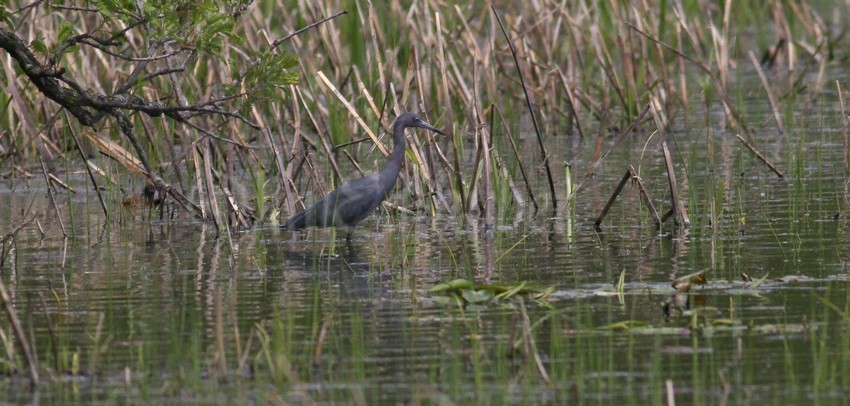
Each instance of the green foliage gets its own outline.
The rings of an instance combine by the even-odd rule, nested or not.
[[[116,18],[128,24],[136,21],[134,15],[137,11],[134,0],[93,0],[94,5],[98,8],[103,15]]]
[[[273,97],[278,87],[299,83],[300,76],[297,70],[298,62],[297,56],[291,53],[274,53],[270,51],[258,51],[255,56],[256,63],[251,66],[244,73],[234,69],[234,84],[226,89],[227,93],[234,94],[241,92],[248,94],[249,98],[242,109],[245,114],[253,103]],[[243,63],[234,59],[230,65],[237,66]],[[244,76],[240,82],[240,75]]]
[[[276,54],[269,51],[261,51],[256,55],[258,63],[254,66],[250,67],[243,82],[245,87],[261,93],[265,96],[271,95],[274,90],[274,87],[295,84],[299,82],[299,72],[293,69],[298,66],[298,60],[295,54],[289,53],[282,53]]]
[[[235,17],[244,12],[247,8],[253,4],[254,0],[224,0],[223,3],[224,7],[227,9],[227,13],[232,16]]]
[[[45,42],[41,38],[37,38],[30,43],[31,47],[37,52],[41,53],[45,53],[49,52],[49,49]]]
[[[58,43],[63,43],[72,37],[74,33],[73,26],[69,21],[65,20],[61,24],[59,28]]]
[[[144,2],[142,13],[148,20],[148,25],[151,30],[152,39],[164,41],[169,40],[177,41],[181,46],[192,48],[203,54],[209,54],[218,55],[223,44],[223,38],[233,36],[234,20],[230,15],[220,8],[217,2],[209,0],[158,0],[160,1]],[[129,0],[93,0],[104,16],[118,19],[127,24],[138,23],[138,11],[135,1]]]
[[[265,201],[266,199],[264,190],[267,183],[265,171],[262,165],[248,165],[247,167],[252,178],[253,184],[255,203],[255,207],[258,219],[264,218],[265,214]]]
[[[0,4],[0,23],[11,24],[11,13],[8,11],[4,5]]]

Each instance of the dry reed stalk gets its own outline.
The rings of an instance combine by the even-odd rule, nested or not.
[[[247,368],[248,362],[249,357],[253,354],[252,349],[254,335],[249,333],[244,349],[237,348],[238,364],[238,371],[242,373],[242,374],[246,374],[250,372]],[[238,325],[234,319],[234,329],[237,333],[238,337]],[[235,305],[233,308],[236,309]]]
[[[224,342],[224,307],[222,295],[222,289],[215,289],[213,298],[214,316],[214,332],[215,336],[214,353],[214,362],[218,371],[218,378],[220,382],[226,381],[227,372],[226,349]]]
[[[493,156],[493,160],[496,168],[500,171],[503,178],[507,180],[510,189],[515,200],[520,207],[525,207],[525,200],[513,179],[510,175],[506,166],[502,162],[497,148],[491,147],[491,152]],[[493,145],[493,136],[492,132],[495,125],[495,120],[496,110],[495,105],[491,105],[489,109],[489,128],[490,138],[489,142],[491,146]]]
[[[313,356],[313,365],[321,365],[321,358],[323,354],[323,349],[325,344],[328,331],[333,325],[335,313],[332,312],[325,317],[324,318],[314,347]]]
[[[570,195],[571,196],[575,196],[585,183],[595,172],[598,167],[605,158],[639,125],[649,111],[651,105],[647,104],[638,116],[630,124],[627,128],[623,130],[609,146],[608,150],[604,153],[598,159],[591,163],[582,181],[578,184]]]
[[[433,185],[431,199],[439,201],[447,212],[452,210],[450,206],[443,195],[437,187],[436,181],[438,174],[433,166],[434,159],[431,159],[433,155],[431,151],[435,149],[437,157],[443,162],[445,168],[452,168],[448,160],[445,156],[437,143],[432,142],[428,144],[429,148],[424,151],[428,158],[427,162],[429,165],[429,172],[432,176]],[[422,111],[431,111],[424,97],[425,82],[423,79],[423,68],[420,64],[417,47],[413,47],[413,58],[415,69],[415,77],[417,85],[419,98],[419,105]],[[432,204],[432,216],[436,215],[434,204]],[[427,121],[433,123],[433,119]]]
[[[224,196],[230,210],[236,219],[237,226],[246,229],[250,227],[250,223],[247,219],[247,214],[240,206],[234,195],[226,184],[225,180],[213,169],[212,174],[214,179]],[[261,219],[265,217],[265,213],[255,213],[255,219]],[[231,175],[229,179],[233,178]]]
[[[67,237],[68,235],[65,228],[64,223],[56,201],[55,191],[50,182],[48,171],[44,162],[40,155],[39,159],[46,186],[48,193],[49,199],[56,215],[56,218],[59,224],[64,237]]]
[[[278,208],[285,202],[287,206],[285,212],[291,214],[296,212],[296,203],[301,202],[303,210],[303,203],[293,183],[293,176],[295,176],[296,168],[300,168],[300,164],[304,162],[303,156],[301,157],[299,165],[293,164],[296,155],[302,147],[300,104],[298,101],[298,94],[293,86],[289,87],[292,101],[291,108],[293,115],[293,141],[288,156],[285,172],[281,172],[281,188],[285,191],[285,195],[280,198]],[[282,143],[286,138],[281,129],[279,136]]]
[[[842,129],[842,135],[844,152],[843,156],[845,169],[845,173],[850,173],[850,149],[848,149],[848,110],[844,95],[845,93],[842,89],[840,82],[836,79],[836,86],[839,98],[839,113],[841,117]]]
[[[526,189],[535,211],[536,212],[539,208],[534,196],[533,189],[532,189],[525,169],[525,165],[521,156],[518,151],[518,149],[508,126],[505,122],[504,116],[497,105],[493,105],[496,111],[499,115],[500,122],[501,122],[506,133],[506,137],[511,145],[514,156],[517,161]]]
[[[480,194],[484,195],[484,206],[485,224],[489,229],[493,216],[492,210],[493,206],[492,186],[490,183],[492,174],[489,162],[489,149],[487,139],[489,138],[485,132],[486,125],[483,120],[479,103],[477,74],[478,65],[476,61],[472,66],[473,86],[473,98],[471,106],[471,113],[474,119],[475,135],[477,146],[474,167],[467,197],[466,208],[472,208],[471,200],[475,193],[475,188],[478,177],[482,178]],[[481,200],[479,195],[479,205],[481,205]],[[479,170],[483,168],[483,174]]]
[[[386,200],[382,202],[382,205],[385,209],[395,211],[403,214],[412,216],[416,214],[416,212],[407,208],[400,206],[389,201]]]
[[[43,228],[38,220],[36,220],[36,225],[38,229],[41,239],[44,239],[46,235],[46,234]],[[0,265],[2,265],[2,261],[0,261]],[[63,260],[63,266],[64,264],[64,258]],[[67,241],[67,239],[64,240]]]
[[[522,319],[522,335],[527,353],[533,356],[536,365],[542,379],[549,385],[551,385],[551,380],[539,353],[532,331],[531,325],[524,301],[521,297],[517,297],[516,301],[519,302]]]
[[[42,311],[45,318],[48,331],[48,335],[50,339],[50,345],[53,358],[54,362],[54,369],[59,370],[59,353],[58,342],[55,331],[53,327],[53,321],[50,315],[45,298],[42,292],[40,290],[38,294]]]
[[[426,190],[421,190],[421,188],[417,188],[417,193],[421,196],[429,197],[431,211],[432,215],[435,215],[436,203],[434,197],[438,190],[434,177],[430,172],[429,168],[426,164],[425,155],[424,155],[422,146],[418,137],[410,137],[411,141],[408,143],[415,158],[414,164],[420,169],[413,174],[413,180],[421,178],[426,187]],[[433,136],[429,135],[425,135],[433,141]],[[419,177],[416,176],[418,173]]]
[[[822,55],[819,57],[815,54],[815,58],[818,64],[818,71],[814,87],[814,93],[817,95],[821,94],[823,87],[825,83],[825,73],[829,57]],[[826,46],[825,44],[822,46]]]
[[[544,73],[543,61],[541,61],[536,49],[528,43],[532,40],[524,36],[516,37],[518,43],[516,47],[520,58],[524,60],[524,65],[526,77],[531,78],[536,78],[536,81],[530,80],[527,85],[530,90],[529,97],[532,105],[536,106],[536,113],[538,116],[538,123],[542,123],[541,133],[543,134],[555,131],[549,128],[552,120],[546,120],[548,98],[537,98],[536,94],[545,94],[553,92],[552,87],[555,82],[551,75]],[[553,103],[553,110],[557,108],[557,103]]]
[[[673,107],[673,95],[677,94],[673,77],[675,74],[670,72],[671,67],[664,61],[664,50],[659,44],[653,43],[655,52],[658,62],[656,65],[650,63],[649,47],[652,46],[646,42],[646,38],[638,35],[634,40],[638,40],[643,53],[643,60],[646,61],[645,68],[646,72],[643,85],[648,89],[652,89],[654,81],[658,79],[658,73],[652,74],[655,69],[660,70],[660,79],[668,97],[664,100],[668,103],[665,105],[666,111],[672,111]],[[659,21],[656,14],[648,10],[650,6],[643,3],[644,8],[642,11],[649,21],[649,26],[655,28],[654,35],[660,36],[659,30],[662,24],[666,25],[666,22]],[[687,99],[685,98],[682,104],[683,108],[684,121],[687,125]],[[632,32],[629,29],[629,34],[627,34],[630,39],[634,37]],[[635,16],[635,20],[640,21],[639,17]],[[682,44],[676,43],[681,48]],[[637,10],[634,14],[638,14]]]
[[[576,99],[566,77],[558,66],[556,69],[562,85],[567,95],[568,105],[570,113],[577,128],[579,135],[583,140],[584,134],[580,121],[580,117],[576,109]]]
[[[10,116],[14,110],[20,118],[19,123],[24,134],[38,134],[31,138],[34,139],[43,135],[43,131],[35,131],[35,122],[31,116],[24,97],[21,95],[20,86],[15,78],[20,77],[10,63],[3,63],[6,78],[8,78],[6,90],[14,103],[9,103],[10,109]],[[42,128],[45,129],[53,125],[49,121],[47,125]],[[54,113],[54,120],[58,117],[58,113]],[[10,123],[15,121],[10,118]]]
[[[299,94],[296,90],[296,86],[292,85],[289,88],[292,102],[291,104],[291,108],[293,115],[292,125],[293,127],[293,139],[287,157],[290,162],[298,153],[301,147],[302,138],[300,106],[299,99]],[[283,130],[279,134],[282,145],[285,145],[285,139]],[[291,179],[292,174],[290,169],[287,165],[287,177]]]
[[[602,222],[607,215],[610,209],[611,208],[627,182],[631,177],[630,171],[627,171],[621,179],[608,201],[597,218],[594,223],[594,227],[598,230],[601,228],[600,226]]]
[[[785,134],[785,131],[773,91],[769,84],[768,80],[753,52],[749,50],[748,54],[749,58],[755,69],[765,90],[773,115],[776,124],[781,134]]]
[[[413,182],[414,196],[419,197],[427,197],[429,202],[429,207],[432,215],[436,215],[436,203],[434,200],[434,194],[437,188],[432,174],[427,166],[419,137],[415,136],[407,138],[410,140],[407,144],[414,156],[413,165],[409,166],[410,178]],[[403,112],[395,95],[394,85],[391,82],[390,86],[394,107],[397,116]],[[405,87],[403,91],[404,96],[410,94],[409,86],[414,76],[409,70],[405,80]],[[433,139],[430,134],[426,134],[427,137]],[[419,199],[414,199],[415,204]],[[411,63],[413,56],[411,54]],[[418,172],[415,168],[419,168]]]
[[[27,148],[36,140],[41,140],[44,144],[45,151],[49,154],[49,159],[53,159],[53,153],[57,153],[61,154],[62,150],[52,141],[45,136],[45,133],[50,129],[54,128],[57,120],[65,109],[61,108],[52,114],[45,124],[41,126],[39,130],[33,134],[27,133],[23,134],[23,141],[20,148],[23,149]],[[10,102],[10,113],[16,110],[14,104]],[[9,119],[10,123],[14,122],[11,116]],[[41,145],[36,147],[41,148]],[[54,152],[49,151],[52,149]]]
[[[379,118],[379,120],[385,131],[391,131],[390,123],[387,119],[387,117],[382,117],[381,113],[377,107],[371,94],[365,85],[360,77],[359,69],[355,65],[354,70],[354,75],[357,82],[359,88],[361,92],[367,101],[373,112],[375,116]]]
[[[711,78],[713,82],[717,85],[716,90],[718,95],[723,103],[724,107],[744,132],[749,134],[750,130],[746,122],[730,100],[724,86],[720,86],[721,83],[718,77],[706,64],[683,53],[662,41],[653,37],[639,29],[627,20],[625,24],[629,25],[634,30],[648,39],[653,42],[660,45],[669,50],[678,56],[693,64]],[[697,44],[692,44],[694,49],[699,49]],[[698,40],[691,36],[692,42]],[[686,28],[686,32],[690,32]]]
[[[656,228],[660,228],[662,223],[660,219],[657,211],[641,179],[632,165],[629,165],[628,170],[630,174],[632,181],[637,185],[640,195],[651,215],[655,223]]]
[[[317,75],[325,85],[343,104],[349,112],[355,119],[362,129],[363,129],[373,142],[377,148],[385,157],[389,155],[385,147],[380,142],[374,133],[365,122],[353,106],[328,79],[322,71],[318,71]]]
[[[667,406],[676,406],[675,397],[675,393],[673,381],[670,378],[665,381],[665,398]]]
[[[17,338],[20,347],[28,367],[32,386],[38,385],[40,380],[38,370],[36,357],[31,348],[17,313],[4,283],[0,279],[0,298],[3,301],[4,309],[13,332]]]
[[[97,376],[97,366],[99,361],[99,357],[101,353],[105,352],[101,345],[101,341],[103,330],[103,326],[105,318],[105,312],[98,312],[98,322],[96,326],[94,337],[89,336],[93,341],[91,353],[91,357],[89,361],[89,369],[88,373],[92,376]]]
[[[613,86],[614,92],[624,111],[628,111],[628,105],[624,96],[621,83],[615,69],[609,52],[604,40],[600,39],[601,35],[597,27],[591,27],[590,43],[593,54],[599,64],[601,69],[608,81],[608,85]]]
[[[319,172],[319,167],[316,163],[314,154],[308,152],[305,156],[305,161],[310,171],[310,175],[316,183],[316,188],[319,196],[325,196],[329,191]]]
[[[477,198],[476,188],[479,177],[482,176],[481,172],[483,157],[486,152],[482,150],[482,146],[480,142],[479,128],[476,125],[475,136],[478,141],[479,141],[473,161],[473,166],[472,173],[467,191],[466,197],[467,199],[463,206],[467,208],[471,211],[473,204],[473,198]],[[486,174],[482,175],[486,176]]]
[[[347,10],[343,10],[328,17],[326,17],[308,25],[281,38],[275,40],[271,45],[271,49],[275,48],[281,44],[309,29],[313,28],[342,15],[348,14],[350,12]],[[248,30],[245,31],[248,32]]]
[[[730,17],[733,0],[728,0],[724,2],[722,26],[722,35],[720,38],[720,55],[718,58],[718,68],[719,74],[724,91],[728,90],[729,70],[731,65],[729,49],[729,41]],[[712,24],[712,29],[715,27]]]
[[[596,137],[596,141],[594,147],[592,158],[594,162],[600,160],[602,152],[603,143],[605,139],[605,135],[608,125],[610,114],[611,113],[610,109],[606,109],[600,117]]]
[[[672,204],[671,212],[674,216],[674,225],[679,226],[679,219],[681,218],[683,224],[686,229],[690,228],[691,223],[690,222],[689,217],[683,203],[679,197],[678,188],[670,152],[666,142],[662,135],[661,140],[662,151],[664,155],[665,165],[667,169],[668,181],[670,188]]]
[[[71,193],[77,193],[77,191],[73,188],[67,184],[55,175],[51,173],[47,173],[50,180],[51,181],[55,184]]]
[[[143,177],[147,177],[147,172],[142,165],[141,162],[128,151],[113,141],[105,137],[101,137],[90,131],[84,130],[84,135],[92,142],[107,156],[113,159],[128,170]]]
[[[483,52],[479,46],[476,37],[473,33],[466,18],[463,14],[459,6],[455,3],[454,9],[466,35],[467,48],[469,48],[471,56],[479,62],[486,65],[486,60],[483,56]]]
[[[462,100],[463,104],[470,105],[474,103],[472,99],[473,97],[470,90],[465,82],[452,53],[447,53],[450,66],[452,67],[452,72],[454,73],[457,85],[456,88],[460,89],[459,93]]]
[[[329,131],[318,131],[317,138],[319,143],[324,151],[326,159],[330,161],[334,176],[339,180],[344,179],[336,157],[335,147],[333,144],[332,136]],[[318,147],[313,145],[314,149],[319,153]]]
[[[603,110],[607,109],[607,101],[605,101],[606,107],[603,107],[603,104],[594,97],[588,94],[578,87],[573,87],[572,90],[575,97],[580,102],[579,106],[583,106],[590,111],[595,118],[600,119],[603,113]]]
[[[343,153],[349,161],[355,168],[358,172],[360,177],[361,176],[366,176],[365,172],[361,167],[358,161],[351,155],[349,151],[343,149]]]
[[[404,111],[402,109],[398,99],[396,96],[396,91],[394,82],[390,82],[386,90],[385,98],[384,102],[385,106],[388,102],[388,100],[392,100],[392,109],[396,116],[401,115]]]
[[[702,96],[703,118],[703,124],[706,129],[706,141],[708,164],[710,168],[714,168],[715,164],[715,148],[713,138],[713,131],[711,125],[711,111],[707,95],[703,92]]]
[[[196,146],[192,145],[191,150],[194,167],[195,180],[199,201],[199,206],[201,213],[201,220],[208,220],[208,200],[206,197],[207,190],[204,188],[202,176],[203,172],[203,167],[200,154]]]
[[[7,242],[14,239],[18,232],[35,220],[37,226],[43,240],[45,234],[39,223],[34,216],[26,220],[26,218],[29,214],[30,209],[28,208],[24,215],[25,220],[21,223],[13,227],[13,229],[1,237],[0,238],[0,277],[3,277],[3,266],[4,268],[7,253],[5,247]],[[13,269],[13,274],[16,272],[14,268],[16,260],[12,262]],[[30,208],[35,200],[34,198],[30,204]]]
[[[666,141],[667,135],[666,129],[669,122],[668,121],[661,110],[661,104],[658,98],[651,95],[649,104],[650,104],[652,115],[658,131],[665,164],[669,187],[671,198],[671,211],[674,221],[674,225],[678,227],[680,218],[685,228],[690,228],[690,220],[684,205],[679,196],[679,192],[672,158]]]
[[[483,155],[481,148],[480,143],[476,142],[478,145],[475,149],[475,155],[473,159],[473,168],[466,195],[466,201],[461,205],[471,211],[473,206],[477,203],[478,195],[476,191],[476,187],[478,182],[478,179],[481,175],[481,170]],[[479,139],[478,130],[476,127],[475,137],[477,141]]]
[[[202,142],[203,146],[202,153],[204,181],[204,185],[206,188],[206,196],[208,200],[213,221],[219,233],[226,231],[226,226],[225,221],[220,212],[214,186],[214,180],[212,174],[212,164],[213,158],[210,147],[210,140],[206,140]]]
[[[280,177],[280,182],[279,186],[281,191],[281,199],[288,202],[291,201],[291,196],[290,192],[286,186],[286,170],[288,169],[283,162],[283,153],[279,151],[275,143],[272,138],[270,127],[265,127],[262,131],[267,146],[271,149],[273,156],[272,158],[278,170],[278,173]],[[259,219],[265,219],[265,213],[257,213],[256,216]]]
[[[321,28],[317,30],[318,36],[330,62],[330,66],[335,67],[334,76],[336,80],[341,79],[341,67],[345,65],[342,56],[343,52],[341,48],[342,41],[340,37],[340,33],[334,24],[322,24]],[[323,2],[308,2],[307,7],[315,17],[330,14],[327,8],[328,5]]]
[[[444,130],[449,138],[452,140],[452,144],[454,163],[454,173],[456,185],[459,195],[459,199],[461,203],[461,211],[465,216],[469,211],[469,207],[466,206],[467,202],[465,194],[464,182],[461,174],[462,168],[459,152],[458,138],[454,128],[454,120],[451,105],[451,100],[448,86],[447,67],[443,39],[441,23],[441,14],[435,11],[436,40],[437,38],[438,57],[440,68],[440,74],[442,85],[443,104],[446,108],[447,121],[449,128]]]
[[[194,159],[196,180],[196,184],[199,195],[199,205],[195,207],[198,214],[205,220],[208,218],[207,214],[204,208],[203,190],[201,177],[202,169],[199,164],[199,160],[196,155]],[[188,106],[190,104],[177,75],[175,71],[166,76],[171,83],[176,98],[178,106]],[[183,141],[184,152],[191,148],[193,154],[197,154],[197,150],[196,141],[189,142],[188,135],[197,133],[190,130],[191,125],[188,121],[183,120],[182,124],[178,127],[182,129],[178,133]],[[140,148],[136,148],[141,166],[146,169],[148,176],[157,188],[162,188],[154,179],[143,153]],[[172,59],[168,58],[165,63],[169,69],[173,69],[177,68]],[[164,49],[168,52],[174,52],[170,44],[166,44]],[[132,142],[134,139],[131,133],[131,128],[125,131]],[[176,200],[185,207],[185,203],[181,202],[181,199],[177,198]],[[169,186],[168,192],[178,198],[178,196],[173,194]],[[179,171],[179,168],[175,167],[175,171]],[[208,190],[212,193],[212,189]]]
[[[685,62],[684,58],[676,58],[679,76],[679,89],[680,99],[684,107],[683,111],[688,112],[688,99],[687,84]],[[682,34],[682,23],[678,20],[676,24],[677,52],[684,54],[684,46]],[[687,113],[685,113],[685,126],[687,126]]]
[[[372,44],[372,51],[374,52],[375,62],[379,77],[379,83],[382,89],[386,89],[390,82],[386,79],[380,52],[385,48],[379,46],[378,40],[379,42],[380,30],[377,28],[381,25],[377,21],[375,14],[373,5],[371,1],[368,1],[368,26],[370,30],[370,37]],[[387,63],[391,62],[389,59]]]
[[[18,232],[19,232],[28,225],[35,220],[35,217],[32,217],[27,220],[25,220],[19,224],[13,227],[12,230],[3,235],[0,239],[0,246],[1,246],[16,236]]]
[[[324,137],[321,135],[326,133],[319,125],[315,117],[306,103],[306,99],[300,87],[295,87],[299,97],[298,98],[301,102],[308,117],[313,127],[319,135],[319,139],[323,146],[327,155],[327,158],[330,162],[332,168],[337,178],[342,179],[342,172],[332,152],[332,147],[326,143]],[[309,139],[302,134],[302,138],[305,142]],[[314,143],[313,149],[318,150]],[[327,110],[323,113],[327,116]]]
[[[181,169],[187,166],[186,157],[185,152],[182,156],[182,159],[178,159],[177,152],[173,138],[173,135],[165,122],[161,122],[162,128],[165,135],[163,138],[166,142],[166,146],[174,173],[181,191],[183,194],[187,193],[184,179],[183,178],[183,172]],[[180,139],[185,138],[181,136]]]
[[[524,94],[527,106],[532,119],[532,123],[536,133],[537,139],[541,152],[541,158],[547,174],[552,202],[553,210],[553,214],[557,209],[557,198],[551,168],[549,163],[550,157],[545,147],[529,93],[525,83],[524,76],[512,42],[494,5],[491,4],[491,9],[502,32],[507,42],[513,58]]]
[[[625,41],[632,39],[628,30],[621,25],[617,25],[618,34],[616,35],[615,39],[620,58],[620,67],[623,71],[623,75],[625,83],[622,88],[634,97],[638,94],[636,81],[637,77],[637,68],[635,60],[633,44],[626,44]],[[615,19],[619,21],[624,19],[620,9],[612,2],[612,9]],[[623,104],[625,111],[630,114],[636,106]],[[643,60],[648,60],[645,54]]]
[[[402,87],[403,91],[400,104],[405,106],[410,105],[411,91],[411,86],[417,75],[415,71],[415,56],[412,52],[408,56],[403,82],[403,86]]]
[[[766,165],[780,178],[784,178],[784,174],[773,164],[765,157],[751,144],[738,134],[736,134],[736,137],[761,161]]]

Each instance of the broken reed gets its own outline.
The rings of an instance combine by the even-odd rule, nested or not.
[[[403,206],[426,207],[429,213],[448,212],[469,214],[475,200],[491,201],[497,188],[477,182],[482,166],[492,174],[504,159],[526,158],[509,174],[512,193],[504,195],[517,206],[541,204],[530,190],[540,179],[525,169],[543,165],[550,190],[547,203],[556,206],[558,191],[566,183],[551,172],[549,162],[571,162],[577,159],[549,146],[551,137],[566,130],[584,134],[597,127],[600,153],[608,125],[626,126],[645,114],[645,99],[651,94],[660,113],[675,120],[670,127],[687,125],[688,82],[703,82],[725,113],[725,124],[746,136],[750,131],[745,115],[729,94],[734,92],[732,66],[748,66],[738,55],[747,55],[762,77],[764,72],[749,51],[766,52],[760,63],[771,69],[771,86],[763,81],[779,132],[784,128],[778,113],[784,101],[771,96],[796,91],[802,82],[814,80],[813,89],[821,89],[825,64],[830,60],[835,28],[824,23],[821,13],[846,12],[839,7],[818,11],[805,1],[790,4],[737,2],[672,1],[664,5],[600,2],[578,6],[547,1],[486,9],[470,4],[438,4],[416,0],[404,8],[396,1],[379,8],[367,2],[297,1],[291,4],[256,3],[237,19],[240,34],[253,52],[271,49],[293,51],[300,59],[301,85],[277,89],[268,98],[248,106],[246,116],[263,130],[217,116],[196,116],[186,124],[139,114],[130,115],[141,149],[132,147],[114,124],[92,132],[69,119],[72,133],[92,133],[80,138],[90,166],[97,164],[94,151],[106,153],[134,176],[122,181],[139,191],[148,176],[134,162],[137,151],[146,150],[151,169],[168,182],[179,205],[215,223],[220,232],[246,227],[279,211],[283,217],[344,181],[382,166],[388,140],[383,134],[395,116],[406,110],[420,111],[429,121],[451,133],[450,141],[411,139],[409,159],[400,184],[403,192],[392,199]],[[0,154],[12,154],[26,165],[21,167],[4,158],[0,168],[9,177],[21,176],[42,157],[48,163],[77,148],[60,128],[58,105],[38,95],[25,76],[13,74],[16,65],[6,63],[5,86],[23,96],[0,95],[8,110],[0,119],[7,132],[0,136]],[[235,45],[223,48],[219,58],[201,56],[166,61],[185,64],[185,69],[154,79],[137,90],[141,96],[183,105],[205,101],[231,81],[238,68],[224,63],[244,51]],[[134,64],[84,46],[60,60],[68,75],[87,85],[110,88]],[[540,148],[539,158],[522,152],[506,129],[489,127],[482,106],[498,106],[498,111],[518,120],[531,119]],[[44,4],[19,23],[16,33],[41,32],[45,39],[55,38],[60,24],[46,14],[57,11]],[[60,10],[80,33],[96,31],[99,22],[69,10]],[[146,43],[129,37],[125,52],[143,56]],[[92,143],[92,138],[117,141],[126,154],[122,160],[103,142]],[[800,65],[814,61],[820,73],[810,80]],[[592,168],[574,167],[576,173],[592,173],[605,156],[594,156]],[[755,41],[729,41],[749,33],[754,26]],[[483,213],[505,209],[509,204],[497,204]],[[242,181],[247,171],[254,182]],[[567,117],[568,129],[558,124]],[[18,0],[10,9],[26,5]],[[486,195],[473,198],[476,189]]]

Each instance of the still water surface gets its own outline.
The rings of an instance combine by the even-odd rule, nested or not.
[[[109,201],[116,218],[105,219],[84,175],[72,172],[66,176],[79,193],[59,196],[59,209],[70,238],[64,239],[39,179],[4,181],[0,187],[0,231],[6,233],[33,201],[44,236],[30,226],[6,249],[3,277],[24,325],[30,330],[47,383],[30,392],[24,373],[0,380],[8,401],[53,402],[73,401],[238,403],[311,402],[320,403],[494,403],[539,402],[659,404],[666,401],[668,387],[680,404],[846,403],[850,395],[850,302],[847,265],[848,229],[847,184],[836,96],[827,93],[818,102],[788,116],[789,135],[777,134],[761,99],[745,112],[757,126],[753,138],[763,153],[786,173],[779,180],[723,129],[682,128],[670,138],[680,184],[693,225],[689,231],[674,230],[669,222],[657,233],[634,188],[629,185],[597,232],[592,223],[629,164],[638,169],[661,213],[669,208],[662,155],[648,128],[638,132],[610,155],[596,176],[587,181],[572,204],[554,215],[502,206],[497,227],[489,234],[474,216],[469,224],[448,213],[437,217],[378,214],[361,223],[349,248],[331,229],[292,234],[269,226],[236,234],[230,240],[184,214],[162,221],[157,212],[123,210],[117,192]],[[555,289],[547,297],[517,296],[509,300],[463,306],[427,291],[436,284],[459,278],[513,286],[524,281]],[[578,184],[589,164],[595,142],[557,133],[549,138],[549,151],[558,151],[558,166],[569,159]],[[670,280],[708,268],[708,285],[694,287],[689,294],[675,294]],[[533,186],[543,207],[547,206],[545,178],[538,173]],[[533,166],[536,140],[518,140]],[[624,284],[621,296],[614,289],[622,273]],[[12,335],[4,316],[2,324],[6,338]],[[566,190],[562,173],[557,190]]]

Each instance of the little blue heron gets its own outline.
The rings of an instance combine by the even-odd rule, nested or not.
[[[310,207],[293,215],[282,227],[287,230],[296,230],[311,226],[322,227],[348,226],[348,231],[346,239],[350,241],[351,233],[358,223],[374,211],[396,184],[404,160],[406,143],[404,133],[405,129],[409,127],[417,127],[427,129],[443,135],[444,133],[419,118],[415,113],[407,112],[397,117],[392,127],[394,140],[392,152],[386,164],[379,172],[347,182],[324,197]]]

